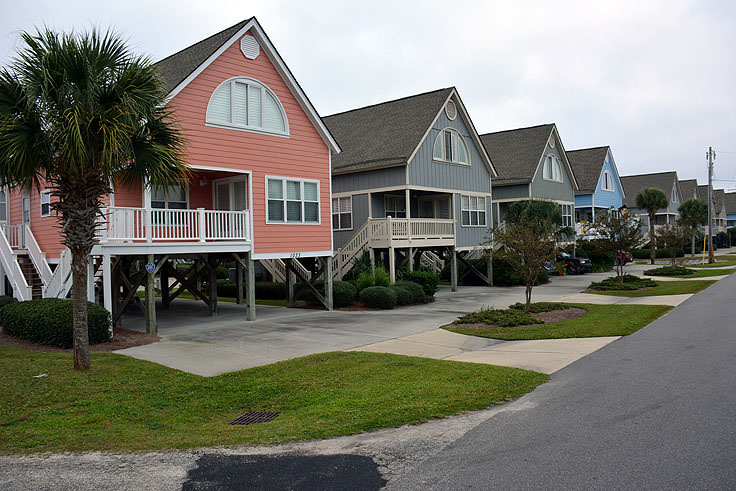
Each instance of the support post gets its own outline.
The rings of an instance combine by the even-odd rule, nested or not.
[[[147,277],[146,280],[145,296],[146,300],[146,333],[152,335],[157,335],[157,330],[156,311],[155,306],[156,302],[154,284],[155,270],[150,273],[146,272]],[[153,254],[149,254],[147,257],[147,263],[151,264],[155,264],[155,258]]]
[[[395,249],[393,247],[389,247],[388,258],[389,264],[389,268],[390,282],[393,283],[396,281]]]
[[[415,251],[413,247],[409,247],[408,250],[409,259],[408,264],[408,270],[410,271],[414,271],[414,257]]]
[[[217,299],[217,283],[215,262],[211,254],[207,254],[208,282],[209,311],[211,316],[216,316],[218,312]]]
[[[169,297],[170,289],[169,285],[170,281],[169,282],[170,277],[169,270],[170,265],[167,259],[162,265],[160,271],[160,289],[162,301],[162,308],[168,308],[169,302],[170,304]]]
[[[369,247],[369,255],[371,270],[372,274],[375,274],[375,252],[373,248]]]
[[[487,270],[488,286],[493,286],[493,250],[494,249],[490,248],[488,254]]]
[[[89,302],[95,303],[95,270],[94,257],[90,255],[88,262],[87,290],[87,298]]]
[[[286,274],[287,298],[287,307],[292,308],[295,302],[294,294],[295,280],[295,275],[290,267],[293,260],[289,258],[284,260],[286,264]]]
[[[113,327],[122,327],[121,317],[117,314],[121,309],[121,279],[120,281],[121,268],[123,263],[123,259],[119,257],[111,271],[112,275],[111,279],[112,307],[111,311]]]
[[[102,258],[102,262],[103,282],[102,286],[103,292],[103,301],[104,307],[108,312],[112,313],[113,307],[112,293],[111,268],[111,256],[106,254]],[[112,339],[113,335],[112,322],[109,327],[109,338]]]
[[[247,320],[252,321],[256,320],[255,286],[255,271],[254,262],[252,258],[252,253],[248,253],[248,257],[246,261],[246,293],[247,315]]]
[[[458,288],[458,277],[457,258],[457,254],[455,246],[451,247],[450,246],[451,264],[451,291],[456,292]]]
[[[243,301],[243,267],[240,261],[235,261],[236,275],[236,303],[240,305]]]
[[[334,306],[333,299],[333,279],[332,256],[326,256],[322,258],[325,263],[324,265],[325,283],[324,282],[325,290],[325,299],[327,303],[327,310],[332,311]]]

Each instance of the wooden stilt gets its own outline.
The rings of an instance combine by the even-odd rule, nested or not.
[[[247,321],[255,321],[256,319],[255,287],[255,271],[254,262],[252,258],[252,253],[249,252],[246,263],[246,293],[247,315]]]
[[[409,257],[408,266],[409,271],[414,271],[414,260],[415,250],[413,247],[409,247],[411,248],[408,248],[408,253]]]
[[[207,254],[208,282],[209,311],[211,316],[216,316],[218,312],[217,297],[217,282],[216,273],[217,267],[215,259],[211,254]]]
[[[289,258],[290,259],[284,259],[285,264],[288,263],[288,265],[286,268],[286,275],[287,297],[287,307],[293,307],[295,302],[295,290],[294,292],[295,284],[295,277],[290,266],[292,266],[291,262],[294,260]]]
[[[146,333],[152,335],[157,335],[157,327],[155,306],[156,302],[154,286],[155,270],[149,274],[146,270],[146,287],[145,292],[146,306]],[[149,254],[146,261],[150,264],[155,264],[155,260],[154,255]]]
[[[451,291],[456,292],[458,287],[458,276],[457,259],[457,255],[455,247],[450,247],[451,263]]]
[[[322,258],[324,263],[325,291],[325,299],[327,303],[326,307],[328,311],[332,311],[334,306],[333,297],[333,279],[332,256],[326,256]]]
[[[390,282],[393,283],[396,281],[396,271],[395,250],[393,247],[389,247],[388,254],[389,270]]]
[[[171,265],[167,259],[162,265],[160,269],[160,287],[162,303],[162,308],[167,309],[170,303],[169,297],[170,295],[170,273]]]
[[[102,286],[103,290],[103,301],[104,307],[108,312],[112,312],[113,308],[112,291],[112,283],[111,279],[112,275],[111,269],[111,257],[108,255],[104,255],[102,259],[103,278],[103,282]],[[109,339],[112,339],[113,335],[113,326],[111,322],[109,329]]]
[[[236,272],[235,270],[236,276],[235,282],[236,284],[236,303],[241,304],[243,300],[243,267],[240,261],[236,260],[235,264]]]

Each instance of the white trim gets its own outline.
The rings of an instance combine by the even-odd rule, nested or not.
[[[212,209],[217,210],[217,184],[226,182],[230,184],[237,182],[244,178],[247,185],[246,188],[249,188],[250,175],[246,174],[242,174],[237,176],[214,179],[212,182]],[[233,185],[229,187],[230,208],[232,209],[234,195],[232,192]],[[248,199],[246,203],[246,210],[250,210],[250,195],[248,195]],[[248,194],[250,189],[245,189]]]
[[[332,171],[331,173],[332,165],[332,151],[328,148],[329,168],[330,169],[329,176],[329,192],[328,199],[331,206],[332,188]],[[334,235],[332,232],[332,223],[330,219],[330,242],[331,242],[330,246],[332,251],[334,251]],[[330,255],[334,255],[331,251]],[[321,201],[321,195],[320,198]],[[351,219],[352,222],[352,216]],[[320,212],[321,214],[321,209]]]
[[[487,191],[468,191],[456,189],[438,188],[424,186],[408,185],[398,185],[379,188],[375,188],[342,192],[334,193],[331,195],[334,197],[342,197],[350,195],[354,195],[387,192],[396,191],[400,191],[408,189],[414,191],[428,191],[447,194],[458,193],[462,193],[467,195],[482,196],[490,197],[492,193],[491,190]]]
[[[331,196],[330,201],[330,221],[332,228],[332,232],[339,231],[349,231],[354,229],[353,216],[353,204],[352,195],[347,196]],[[334,228],[333,221],[333,216],[338,214],[338,221],[341,221],[339,216],[343,213],[340,212],[340,200],[345,200],[343,199],[350,198],[350,222],[351,226],[343,228]],[[332,200],[338,200],[338,212],[334,214]]]
[[[488,228],[489,224],[488,215],[488,205],[484,196],[483,208],[463,208],[463,196],[472,197],[466,194],[460,194],[460,224],[461,228]],[[463,223],[463,214],[466,210],[469,214],[469,221],[470,223],[470,215],[472,212],[479,213],[482,211],[485,219],[483,224],[471,225],[473,224],[468,223],[467,225]]]
[[[264,52],[271,61],[313,125],[319,133],[326,145],[339,154],[341,149],[300,87],[298,83],[273,46],[260,25],[255,18],[253,18],[223,44],[169,93],[165,103],[170,101],[197,77],[226,50],[242,36],[247,32],[252,30],[251,34],[256,38]]]
[[[603,170],[600,176],[601,185],[600,188],[603,191],[616,193],[615,184],[613,181],[613,177],[610,171],[606,170]],[[606,188],[604,187],[606,179],[605,178],[607,174],[609,177],[610,183],[613,187],[612,189]]]
[[[289,258],[302,257],[300,258],[309,257],[320,257],[327,256],[332,257],[332,251],[301,251],[297,252],[291,252],[269,253],[254,253],[250,256],[255,260],[264,259],[272,259]]]
[[[321,225],[322,204],[321,201],[321,182],[317,179],[271,175],[264,175],[265,195],[265,217],[267,225],[306,225],[310,226]],[[284,208],[284,221],[270,221],[268,217],[268,179],[277,179],[282,180],[282,184]],[[286,192],[286,181],[295,181],[300,182],[300,191],[301,213],[302,221],[296,222],[291,222],[287,221],[287,208],[286,204],[288,200]],[[304,221],[304,206],[305,202],[304,195],[304,183],[316,183],[317,189],[318,218],[317,222],[308,222]]]
[[[559,159],[551,152],[546,154],[542,165],[543,166],[542,179],[545,181],[551,182],[564,183],[562,172],[562,167],[560,164]],[[545,174],[547,170],[547,162],[551,162],[550,169],[550,177],[546,177]],[[554,175],[556,172],[559,173],[559,179],[555,179]]]
[[[440,129],[432,144],[432,160],[439,163],[459,165],[470,167],[473,165],[469,148],[462,134],[456,128],[450,127],[445,127]],[[445,142],[444,133],[448,131],[456,134],[458,138],[458,143],[462,142],[464,146],[468,162],[455,161],[446,159],[447,153]],[[434,148],[440,138],[442,138],[441,142],[443,158],[436,158],[434,155]]]
[[[51,191],[47,189],[43,189],[45,190],[40,191],[39,195],[40,217],[51,217]],[[43,210],[44,202],[43,197],[44,195],[48,196],[48,203],[45,203],[49,206],[48,213],[44,214]]]
[[[218,167],[202,165],[191,164],[187,164],[187,168],[188,167],[195,170],[216,171],[228,172],[244,174],[250,174],[253,172],[250,170],[246,170],[229,168],[225,167]]]

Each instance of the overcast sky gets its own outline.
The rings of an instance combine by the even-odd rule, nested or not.
[[[254,1],[73,1],[0,0],[3,14],[0,19],[0,64],[7,64],[19,46],[19,32],[45,25],[58,30],[83,30],[92,26],[111,27],[127,38],[131,48],[158,60],[255,14],[261,24],[322,116],[448,86],[456,86],[479,133],[556,122],[567,150],[610,144],[621,175],[676,170],[680,179],[695,178],[704,184],[707,174],[705,154],[709,144],[717,150],[716,178],[735,181],[714,183],[719,187],[736,191],[736,2],[732,1],[513,1]]]

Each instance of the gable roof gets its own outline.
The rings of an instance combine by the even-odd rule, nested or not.
[[[654,188],[662,190],[666,195],[668,200],[670,200],[673,187],[677,184],[679,188],[676,171],[668,171],[666,172],[654,173],[626,176],[621,176],[620,179],[625,192],[624,205],[628,208],[636,208],[636,197],[644,188]]]
[[[450,87],[364,107],[324,117],[323,120],[342,147],[342,154],[332,157],[333,173],[337,174],[398,166],[407,165],[425,138],[439,114],[444,108],[448,100],[453,96],[483,159],[492,174],[496,172],[455,89]]]
[[[608,146],[590,148],[575,150],[566,152],[569,161],[579,185],[579,190],[575,194],[587,194],[595,192],[609,148]]]
[[[736,214],[736,192],[732,192],[730,193],[725,193],[724,197],[725,199],[727,214]]]
[[[713,189],[713,198],[715,209],[715,214],[718,214],[726,206],[725,197],[725,191],[722,189]]]
[[[289,89],[329,148],[336,153],[340,153],[340,147],[322,121],[316,110],[275,48],[255,17],[251,17],[186,48],[155,63],[170,100],[184,88],[223,52],[245,33],[250,31]]]
[[[679,183],[682,194],[682,199],[685,200],[691,199],[699,197],[698,192],[698,185],[696,179],[689,179],[687,180],[680,180]]]

